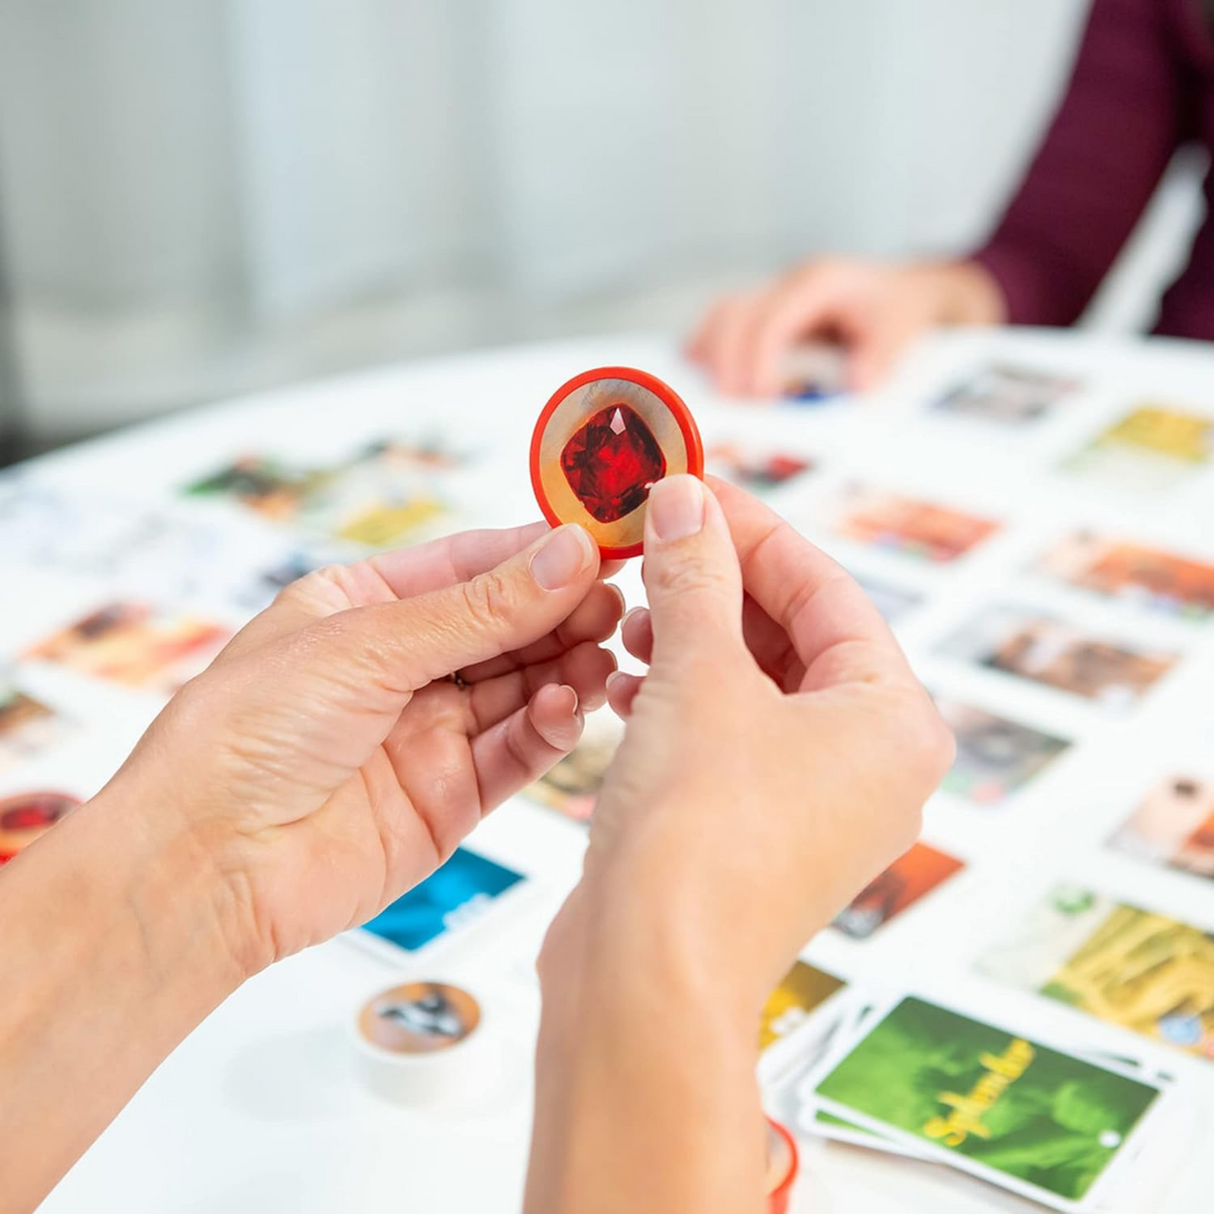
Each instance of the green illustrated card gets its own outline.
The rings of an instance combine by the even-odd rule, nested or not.
[[[915,1140],[927,1157],[945,1159],[954,1166],[1061,1209],[1074,1209],[1105,1172],[1160,1093],[1157,1087],[914,997],[902,998],[817,1084],[813,1093],[829,1112],[902,1141]]]

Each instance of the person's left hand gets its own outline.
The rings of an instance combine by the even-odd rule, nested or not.
[[[216,871],[216,918],[240,969],[246,974],[368,919],[438,866],[491,808],[544,773],[578,742],[584,710],[600,707],[615,660],[598,644],[614,632],[624,606],[619,590],[602,582],[598,551],[585,530],[539,524],[513,531],[477,532],[307,576],[286,589],[275,603],[238,634],[210,668],[178,693],[98,800],[106,813],[135,815],[134,836]]]

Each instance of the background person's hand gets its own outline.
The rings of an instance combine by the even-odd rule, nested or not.
[[[727,975],[730,991],[758,1006],[810,937],[918,836],[923,805],[953,760],[951,736],[871,601],[842,569],[749,494],[716,480],[710,492],[692,478],[670,478],[654,488],[647,515],[644,575],[651,607],[630,613],[623,630],[627,648],[650,666],[645,677],[615,673],[608,682],[611,703],[629,724],[596,806],[584,878],[557,921],[546,948],[548,971],[559,975],[594,938],[618,960],[641,941],[638,956]]]
[[[98,801],[100,812],[135,816],[134,836],[170,839],[216,870],[217,917],[245,974],[366,920],[433,870],[492,807],[542,774],[575,745],[582,730],[582,711],[602,705],[614,658],[597,644],[615,633],[623,596],[602,581],[597,549],[582,528],[538,525],[513,531],[471,533],[302,578],[240,633],[212,665],[174,698]]]
[[[880,383],[912,342],[930,328],[951,324],[999,324],[1004,318],[1005,304],[998,284],[981,266],[972,262],[937,262],[900,265],[852,260],[813,260],[760,290],[723,299],[708,314],[688,348],[688,355],[705,367],[722,393],[735,396],[770,397],[783,392],[782,369],[785,357],[800,341],[817,340],[840,343],[847,351],[849,378],[853,389],[864,391]]]

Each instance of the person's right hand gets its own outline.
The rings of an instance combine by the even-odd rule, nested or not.
[[[662,956],[668,963],[729,976],[730,989],[758,1007],[804,946],[858,891],[915,841],[923,805],[953,761],[953,739],[875,607],[846,572],[753,497],[717,479],[710,490],[692,477],[673,477],[653,487],[647,513],[644,576],[651,606],[629,614],[623,643],[650,666],[645,677],[615,673],[607,685],[612,706],[627,719],[626,735],[596,804],[584,877],[553,926],[540,969],[558,975],[593,946],[599,924],[607,925],[614,959]]]
[[[813,260],[761,289],[721,300],[707,315],[688,349],[689,357],[703,365],[725,395],[767,397],[782,393],[782,361],[795,344],[809,340],[839,342],[847,351],[851,387],[862,392],[880,383],[912,342],[930,328],[950,324],[998,324],[1004,320],[1005,304],[1000,287],[988,272],[975,262],[926,262],[902,265],[854,260]]]

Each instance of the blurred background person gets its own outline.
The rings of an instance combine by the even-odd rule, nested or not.
[[[879,384],[914,339],[935,325],[1070,325],[1079,318],[1142,217],[1175,153],[1191,142],[1207,150],[1214,144],[1214,0],[1094,0],[1070,84],[1041,148],[990,241],[966,259],[914,261],[812,260],[764,289],[724,299],[706,317],[690,348],[727,394],[776,395],[781,389],[781,364],[790,346],[806,337],[838,342],[849,352],[852,383],[861,390]],[[1187,265],[1164,294],[1154,331],[1165,336],[1214,340],[1214,225],[1207,217],[1193,243]]]
[[[13,456],[211,399],[364,366],[509,342],[631,331],[689,332],[709,301],[826,249],[877,262],[959,257],[981,244],[1018,181],[1065,86],[1090,0],[816,0],[669,0],[570,5],[553,0],[461,7],[438,0],[74,0],[6,0],[0,7],[0,331],[0,440]],[[1085,313],[1084,324],[1115,333],[1150,328],[1161,285],[1172,276],[1200,212],[1200,161],[1181,156],[1122,262]],[[1197,0],[1162,3],[1173,23],[1187,4],[1195,38]],[[1101,0],[1124,26],[1141,5]],[[1136,111],[1117,134],[1119,146],[1146,120]]]

